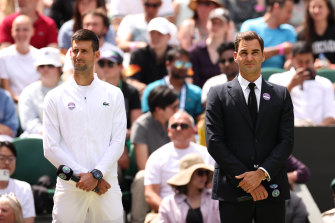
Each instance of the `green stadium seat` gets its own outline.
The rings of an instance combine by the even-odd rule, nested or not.
[[[286,72],[286,70],[284,69],[279,68],[265,67],[266,68],[262,68],[261,71],[262,77],[266,80],[270,79],[269,78],[272,74]]]
[[[333,83],[335,82],[335,70],[331,69],[320,69],[316,71],[317,73],[317,75],[324,77],[328,79]]]
[[[37,183],[37,181],[40,177],[44,175],[48,175],[52,179],[53,183],[56,183],[56,169],[44,156],[42,139],[34,138],[16,138],[12,141],[17,150],[17,154],[16,169],[12,177],[13,178],[25,181],[32,185]]]

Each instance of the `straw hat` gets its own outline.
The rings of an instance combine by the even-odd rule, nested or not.
[[[191,0],[189,4],[188,3],[188,7],[194,11],[196,11],[197,5],[197,1],[199,0]],[[220,0],[207,0],[207,1],[215,3],[218,7],[225,7],[218,1]]]
[[[193,174],[197,169],[202,169],[209,170],[212,174],[214,170],[214,166],[205,164],[202,158],[199,154],[195,153],[191,154],[185,155],[180,161],[179,167],[180,171],[168,180],[167,183],[172,186],[182,186],[187,185],[190,181]],[[209,182],[212,179],[208,179]]]

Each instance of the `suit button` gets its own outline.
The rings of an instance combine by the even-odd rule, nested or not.
[[[255,139],[255,143],[258,143],[258,139]]]

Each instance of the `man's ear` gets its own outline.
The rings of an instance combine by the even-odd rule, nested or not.
[[[237,52],[235,50],[233,54],[234,58],[235,63],[236,62],[237,56]]]
[[[99,60],[100,58],[100,50],[97,50],[95,53],[95,62]]]

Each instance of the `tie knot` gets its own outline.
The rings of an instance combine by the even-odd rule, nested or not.
[[[256,83],[250,82],[252,83],[248,83],[250,84],[248,85],[250,90],[253,91],[256,85],[254,84]]]

